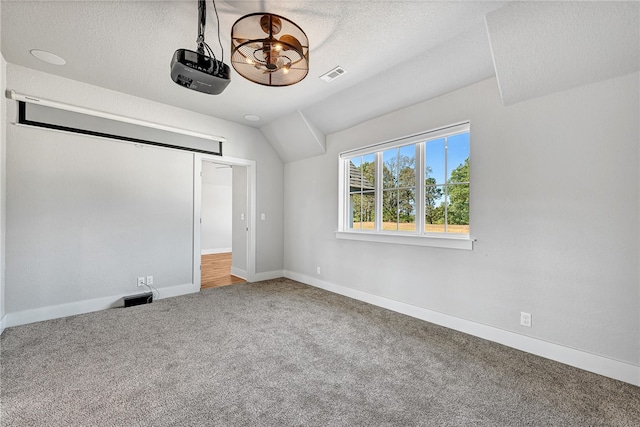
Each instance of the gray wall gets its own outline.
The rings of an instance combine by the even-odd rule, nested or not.
[[[161,290],[191,282],[191,255],[193,216],[193,156],[189,153],[149,147],[139,148],[129,144],[12,125],[8,125],[7,132],[7,195],[7,248],[6,313],[10,314],[64,304],[118,296],[138,292],[134,277],[141,275],[154,275],[156,286]],[[10,64],[7,68],[7,87],[11,90],[57,101],[225,137],[224,152],[226,156],[257,161],[257,210],[270,212],[270,221],[256,224],[256,273],[282,272],[283,262],[283,164],[259,132],[255,129]],[[16,102],[8,101],[7,123],[16,120]]]
[[[5,255],[6,233],[6,152],[6,124],[4,118],[6,115],[6,100],[1,98],[0,103],[0,334],[4,328],[5,312]],[[6,63],[3,56],[0,54],[0,94],[4,94],[6,87]]]
[[[504,107],[494,78],[328,136],[327,155],[285,164],[285,271],[382,297],[639,366],[640,360],[639,196],[639,77],[637,73]],[[471,251],[339,240],[335,238],[338,222],[338,154],[342,151],[467,120],[471,122],[471,234],[477,241]],[[519,325],[519,311],[533,314],[533,325],[530,329]],[[322,275],[316,276],[316,265],[321,267]]]
[[[202,188],[201,211],[202,222],[201,229],[201,248],[204,253],[213,253],[230,252],[232,247],[232,171],[231,167],[204,161],[202,165]]]
[[[249,223],[250,213],[247,209],[248,194],[246,190],[248,181],[247,168],[242,166],[233,166],[232,171],[232,182],[233,188],[232,201],[233,209],[232,226],[233,230],[232,237],[232,274],[245,278],[247,277],[247,228]]]
[[[139,148],[133,145],[44,130],[11,126],[8,131],[7,204],[7,303],[9,312],[29,310],[33,308],[136,292],[136,277],[154,275],[154,285],[161,290],[165,287],[192,283],[193,177],[193,154],[149,147]]]

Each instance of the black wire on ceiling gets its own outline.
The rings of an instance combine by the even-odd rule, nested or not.
[[[223,46],[221,42],[220,33],[220,22],[218,13],[217,8],[215,2],[215,0],[212,0],[217,22],[217,31],[218,41],[221,48],[221,62],[224,62],[224,50]]]

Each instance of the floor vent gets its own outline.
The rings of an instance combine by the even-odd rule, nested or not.
[[[153,295],[150,291],[146,293],[139,294],[128,296],[123,298],[124,302],[124,307],[129,307],[134,306],[151,303],[153,302]]]
[[[335,79],[346,73],[346,70],[340,66],[338,66],[326,73],[319,77],[323,80],[327,82],[330,82]]]

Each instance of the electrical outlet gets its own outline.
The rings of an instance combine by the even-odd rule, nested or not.
[[[532,321],[531,313],[521,312],[520,315],[520,323],[522,326],[531,327]]]
[[[266,215],[265,213],[261,213],[261,220],[266,220]]]
[[[317,275],[320,275],[321,274],[321,270],[320,267],[317,267],[316,272]]]
[[[153,276],[147,276],[146,279],[146,284],[149,285],[153,285]]]
[[[137,286],[145,286],[146,282],[145,281],[145,277],[138,277],[137,280]]]

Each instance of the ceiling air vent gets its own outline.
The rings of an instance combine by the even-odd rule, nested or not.
[[[338,66],[326,73],[319,77],[323,80],[327,82],[331,82],[333,80],[346,73],[346,70],[340,66]]]

